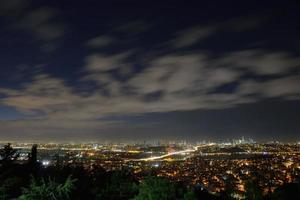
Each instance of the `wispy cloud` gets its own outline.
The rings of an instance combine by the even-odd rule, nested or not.
[[[235,22],[214,26],[198,26],[178,32],[174,36],[164,48],[169,48],[167,53],[146,52],[147,56],[142,52],[119,50],[110,54],[101,51],[101,47],[105,47],[117,42],[116,38],[106,35],[97,36],[87,41],[86,45],[92,53],[85,56],[78,80],[73,80],[78,85],[92,81],[97,85],[80,91],[65,82],[63,78],[38,71],[32,80],[22,84],[17,88],[0,87],[0,105],[14,108],[28,116],[27,119],[15,121],[0,121],[1,130],[7,131],[11,130],[15,131],[22,130],[36,134],[40,132],[72,131],[79,132],[87,130],[96,132],[117,123],[123,123],[119,120],[100,120],[111,116],[122,115],[135,115],[156,112],[166,112],[205,109],[222,109],[247,103],[251,103],[271,98],[279,98],[284,100],[295,99],[300,100],[300,79],[298,75],[292,75],[292,71],[299,69],[300,60],[289,52],[260,49],[239,50],[212,56],[212,52],[196,51],[189,51],[188,47],[201,42],[217,33],[219,30],[235,26]],[[64,36],[64,26],[55,22],[57,15],[56,11],[49,8],[39,8],[26,13],[23,19],[18,22],[18,27],[30,32],[39,39],[48,43]],[[118,32],[135,31],[145,23],[139,22],[119,28]],[[227,91],[219,89],[224,87],[232,87]],[[255,23],[249,23],[249,27],[256,27]],[[143,66],[135,71],[137,64]],[[147,30],[145,26],[141,31]],[[137,56],[139,64],[135,61]],[[186,51],[180,51],[182,47]]]
[[[1,1],[0,4],[0,15],[16,16],[22,13],[27,8],[29,3],[28,1],[18,0],[12,0],[8,1]]]
[[[93,55],[87,59],[86,72],[89,74],[78,81],[94,81],[98,83],[97,87],[89,90],[87,94],[82,94],[66,84],[63,80],[45,74],[37,75],[32,82],[24,84],[20,89],[1,88],[0,93],[5,96],[0,101],[2,105],[11,106],[25,113],[32,113],[37,112],[48,119],[95,120],[102,116],[132,114],[154,112],[164,112],[184,110],[191,110],[205,108],[218,109],[245,103],[258,101],[262,98],[299,98],[299,77],[288,75],[264,80],[250,79],[245,80],[240,77],[249,71],[256,72],[259,65],[273,66],[274,59],[267,59],[263,62],[258,62],[251,65],[239,66],[247,60],[227,63],[228,55],[218,58],[212,58],[202,53],[182,54],[171,54],[152,58],[151,62],[145,63],[146,67],[142,72],[132,74],[130,78],[125,81],[121,81],[112,75],[109,70],[134,65],[126,60],[128,54],[121,53],[113,56]],[[231,92],[219,91],[215,89],[231,83],[237,88]],[[287,63],[294,62],[292,57],[285,54]],[[108,93],[100,93],[104,89]],[[259,54],[258,59],[263,55]],[[257,73],[258,77],[262,73]]]
[[[98,36],[89,40],[90,41],[87,41],[86,45],[89,47],[93,48],[97,48],[106,47],[115,42],[116,42],[116,39],[110,36],[105,35],[101,35],[99,36]]]
[[[127,65],[126,59],[130,53],[121,53],[112,55],[108,55],[102,54],[98,53],[100,54],[92,54],[85,58],[86,67],[88,71],[96,72],[100,72],[107,71],[117,68],[123,67]]]
[[[292,56],[285,52],[271,52],[258,49],[253,50],[247,50],[229,53],[219,60],[218,59],[219,64],[227,65],[231,65],[238,68],[246,69],[256,74],[261,75],[277,75],[275,74],[285,75],[295,68],[299,67],[300,63],[300,58]]]
[[[55,10],[47,7],[42,7],[44,8],[40,8],[33,10],[32,10],[25,14],[25,16],[19,21],[17,25],[18,27],[29,31],[33,34],[38,38],[46,41],[53,40],[59,38],[64,35],[64,31],[65,31],[63,24],[59,23],[55,20],[57,14]]]
[[[59,43],[59,40],[62,39],[65,34],[67,28],[65,23],[61,20],[59,10],[53,7],[42,6],[38,7],[32,7],[30,1],[25,1],[14,0],[10,1],[0,1],[0,14],[3,18],[2,25],[5,30],[11,32],[20,32],[20,35],[24,34],[24,36],[31,36],[31,41],[34,43],[38,43],[43,50],[48,52],[55,50]]]
[[[197,27],[193,27],[187,30],[182,31],[177,33],[176,35],[177,35],[171,42],[175,47],[179,48],[186,47],[197,44],[198,43],[213,35],[217,29],[217,27],[215,26],[203,27],[199,26]]]
[[[113,29],[114,32],[121,33],[125,33],[131,35],[135,35],[140,34],[144,32],[149,30],[152,26],[150,23],[143,20],[136,20],[134,21],[128,22],[114,28]]]
[[[226,21],[210,23],[213,25],[202,25],[192,26],[182,30],[175,33],[175,37],[170,41],[170,45],[176,48],[186,48],[195,45],[199,44],[207,39],[220,33],[225,31],[234,33],[235,32],[239,32],[239,33],[244,31],[256,29],[260,27],[263,23],[267,21],[268,17],[262,15],[260,16],[251,16],[236,18]]]

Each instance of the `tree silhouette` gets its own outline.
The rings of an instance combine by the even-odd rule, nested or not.
[[[263,193],[261,188],[260,188],[258,180],[255,178],[248,180],[245,185],[245,191],[246,189],[245,198],[248,200],[259,200],[263,199]]]
[[[184,195],[183,200],[196,200],[197,198],[195,194],[192,190],[187,191]]]
[[[15,149],[14,150],[9,142],[8,144],[3,147],[4,148],[0,150],[0,157],[2,165],[5,167],[9,166],[9,165],[19,157],[19,155]]]
[[[70,177],[68,177],[64,183],[60,184],[55,181],[50,179],[46,182],[44,178],[39,181],[33,178],[28,188],[24,188],[23,191],[23,195],[22,195],[17,199],[20,200],[64,200],[69,199],[69,195],[73,189],[75,180]]]
[[[22,183],[22,179],[14,176],[6,179],[2,181],[0,181],[0,200],[4,200],[13,199],[13,197],[17,197],[15,195],[19,193],[19,187]]]
[[[300,197],[300,183],[294,182],[296,183],[288,183],[281,186],[277,188],[271,196],[271,199],[274,200],[282,200],[299,199]]]
[[[174,185],[170,183],[167,179],[161,178],[160,177],[148,176],[139,186],[139,191],[138,195],[133,199],[136,200],[172,200],[176,199],[175,190]]]
[[[30,165],[36,165],[37,163],[37,147],[39,147],[35,144],[34,144],[31,149],[31,153],[29,153],[28,160],[28,161]]]
[[[137,194],[138,190],[137,185],[134,180],[132,175],[129,171],[125,170],[121,170],[123,171],[116,171],[112,173],[110,178],[106,185],[102,189],[98,195],[97,194],[97,199],[110,200],[116,200],[131,199]]]

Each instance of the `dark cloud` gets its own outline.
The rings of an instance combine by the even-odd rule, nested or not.
[[[53,9],[47,7],[43,7],[38,9],[32,10],[25,14],[25,15],[17,24],[18,27],[29,31],[33,34],[38,38],[44,40],[49,41],[62,37],[64,33],[64,27],[62,23],[58,23],[55,19],[57,14]]]
[[[209,37],[215,34],[217,30],[217,27],[215,26],[211,26],[207,27],[193,27],[187,30],[177,33],[177,37],[173,40],[172,39],[172,43],[175,47],[179,48],[184,47],[188,47],[196,44],[202,40],[204,40]]]
[[[53,7],[45,6],[44,5],[32,6],[31,1],[25,1],[13,0],[11,1],[0,1],[0,16],[2,17],[1,24],[2,28],[6,33],[3,37],[10,37],[7,35],[11,34],[11,42],[22,40],[22,44],[23,43],[29,44],[33,46],[37,43],[43,51],[48,52],[53,52],[59,45],[59,40],[61,40],[65,34],[66,30],[66,25],[61,18],[59,10]]]
[[[120,33],[132,35],[140,34],[149,30],[152,26],[150,23],[142,20],[135,20],[123,24],[114,28],[113,30],[118,33]]]
[[[97,48],[105,47],[117,41],[116,40],[116,39],[110,36],[105,35],[102,35],[98,36],[89,40],[86,44],[88,47]]]
[[[153,16],[138,20],[129,18],[113,20],[107,27],[102,18],[95,17],[93,13],[88,12],[81,16],[68,10],[63,14],[55,7],[42,6],[28,7],[17,0],[15,4],[4,3],[1,13],[7,13],[17,9],[22,18],[14,16],[12,32],[21,30],[31,35],[42,45],[57,47],[56,43],[60,38],[67,41],[59,48],[53,48],[51,52],[38,52],[29,55],[40,58],[36,64],[25,63],[17,66],[26,66],[19,70],[6,69],[5,73],[21,79],[20,84],[0,85],[0,106],[13,109],[21,115],[15,121],[2,119],[0,123],[0,132],[11,132],[16,134],[21,129],[25,135],[36,137],[44,134],[54,138],[62,134],[69,134],[77,137],[81,134],[91,138],[98,136],[109,138],[109,134],[116,135],[120,132],[124,131],[124,138],[132,137],[131,132],[141,134],[141,138],[154,131],[159,137],[165,131],[165,137],[184,137],[185,132],[189,132],[189,137],[198,137],[211,134],[213,139],[224,129],[227,136],[243,133],[256,135],[263,131],[274,130],[270,125],[283,117],[273,118],[268,115],[265,127],[254,119],[259,116],[252,113],[251,109],[256,109],[258,113],[264,112],[259,105],[272,102],[266,112],[273,113],[271,107],[300,101],[299,55],[291,50],[265,47],[254,48],[252,42],[247,42],[248,38],[258,40],[259,36],[247,35],[247,31],[261,28],[272,16],[265,17],[262,23],[259,17],[238,16],[220,20],[194,21],[186,16],[173,16],[156,23]],[[65,36],[66,26],[59,18],[63,15],[73,29],[72,37]],[[21,54],[9,48],[21,62],[24,54],[32,50],[30,46],[25,46]],[[289,134],[293,131],[288,127],[289,122],[285,120],[283,128],[277,126],[277,134],[285,129]],[[230,41],[235,41],[237,33],[244,39],[244,44],[230,44]],[[253,121],[253,126],[246,124],[248,113]],[[152,119],[151,116],[161,117],[161,122]],[[216,45],[214,39],[226,41]],[[286,110],[297,108],[296,102],[292,108],[285,106]],[[240,112],[244,113],[241,120],[237,119]],[[189,18],[184,25],[180,24],[185,18]],[[227,117],[233,113],[232,122]],[[34,72],[27,76],[23,76],[29,71]],[[228,41],[229,46],[221,46]],[[269,40],[265,35],[262,40]],[[290,115],[295,117],[295,112]],[[295,127],[295,122],[291,126]]]
[[[29,3],[29,1],[18,0],[14,0],[6,1],[2,0],[1,2],[0,0],[0,15],[9,16],[17,16],[23,12],[28,7]]]
[[[286,52],[270,52],[259,49],[249,49],[244,51],[233,52],[226,55],[220,60],[220,64],[242,68],[250,71],[258,75],[286,75],[290,73],[294,69],[300,67],[300,61],[299,57],[297,57],[290,55]]]
[[[13,107],[26,114],[32,114],[39,110],[41,120],[33,120],[19,121],[18,126],[32,131],[35,126],[50,130],[55,127],[70,131],[75,127],[71,124],[76,123],[77,129],[82,130],[88,127],[97,129],[106,127],[107,123],[96,121],[100,117],[107,117],[111,116],[145,114],[155,112],[162,113],[203,109],[222,109],[248,103],[259,102],[265,99],[279,98],[289,100],[300,100],[299,76],[287,76],[274,78],[263,81],[258,81],[254,79],[242,80],[243,74],[254,69],[255,73],[258,67],[276,66],[274,59],[270,59],[257,51],[255,54],[250,54],[253,61],[252,65],[246,63],[251,60],[246,56],[239,56],[237,60],[226,67],[223,62],[228,60],[228,56],[218,58],[211,58],[203,53],[181,54],[172,54],[159,57],[153,57],[152,61],[144,64],[146,68],[140,72],[133,75],[127,81],[122,82],[113,76],[111,70],[124,68],[133,64],[124,60],[131,54],[125,53],[110,56],[98,54],[87,56],[85,69],[88,74],[80,81],[96,81],[99,87],[87,96],[83,96],[65,83],[64,80],[46,75],[37,75],[31,83],[24,84],[21,89],[16,90],[5,88],[0,89],[0,93],[6,96],[1,99],[1,105]],[[216,89],[231,83],[235,83],[237,89],[229,93]],[[281,59],[288,68],[288,63],[294,63],[293,59],[285,54],[285,60]],[[127,94],[122,91],[125,86],[133,92]],[[4,127],[17,127],[15,123],[10,122]],[[98,93],[102,89],[106,89],[110,95]],[[3,128],[5,122],[1,122]],[[233,60],[231,55],[229,61]],[[240,53],[231,53],[235,55]],[[264,59],[263,63],[260,59]]]

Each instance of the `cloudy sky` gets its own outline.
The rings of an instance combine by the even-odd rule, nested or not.
[[[225,140],[243,136],[261,140],[276,140],[291,141],[300,140],[300,65],[299,48],[300,44],[299,5],[290,1],[279,2],[244,1],[240,4],[227,2],[176,3],[172,0],[159,3],[140,1],[48,1],[0,0],[0,140],[32,140],[75,141],[108,140],[120,141],[129,140],[175,139],[198,140]]]

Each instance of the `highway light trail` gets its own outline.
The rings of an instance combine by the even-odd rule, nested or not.
[[[139,159],[141,161],[151,161],[165,158],[166,157],[174,155],[182,154],[194,152],[197,150],[194,149],[189,149],[185,150],[172,152],[159,156],[152,157]]]

